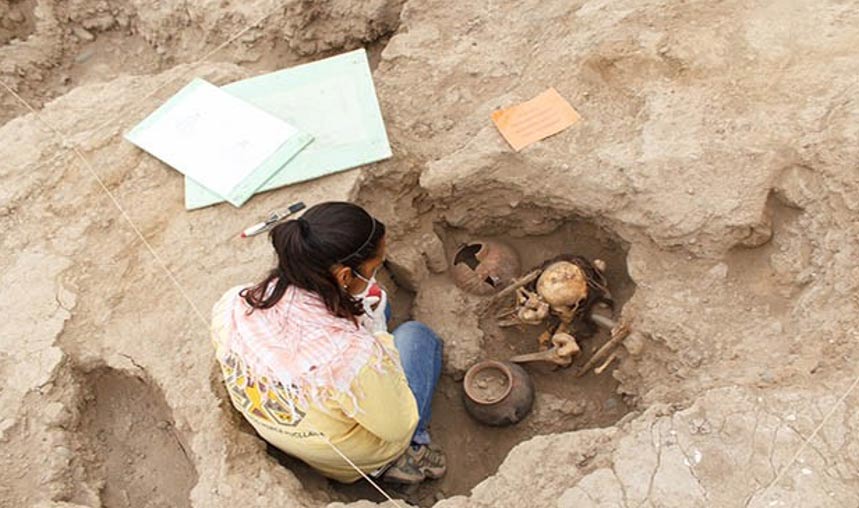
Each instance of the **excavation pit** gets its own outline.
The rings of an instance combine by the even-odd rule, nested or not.
[[[97,489],[101,505],[111,508],[136,506],[161,507],[191,507],[190,493],[197,480],[197,473],[183,436],[175,427],[171,410],[160,390],[147,380],[118,370],[102,367],[83,374],[84,399],[78,431],[82,447],[81,458],[87,484]],[[91,498],[71,499],[84,504],[92,503]]]
[[[0,212],[3,234],[4,321],[0,371],[9,382],[0,393],[5,411],[0,420],[0,497],[13,506],[47,506],[53,502],[113,506],[117,498],[98,494],[103,460],[116,460],[109,488],[157,467],[122,463],[92,437],[110,416],[107,407],[127,400],[93,390],[98,371],[81,372],[80,384],[66,382],[65,363],[100,362],[124,369],[119,377],[134,401],[149,393],[182,429],[200,480],[190,479],[167,504],[182,506],[192,482],[193,504],[218,508],[250,504],[322,506],[333,500],[381,499],[364,484],[337,487],[294,461],[281,468],[226,400],[221,415],[205,375],[212,359],[208,324],[192,317],[196,306],[205,319],[220,293],[269,267],[266,240],[238,241],[235,232],[293,201],[357,200],[387,225],[410,278],[398,281],[414,295],[414,310],[405,291],[394,296],[395,317],[450,321],[448,353],[474,338],[472,355],[443,375],[431,433],[452,458],[448,478],[403,494],[426,505],[448,496],[445,506],[586,506],[590,503],[668,506],[810,505],[825,498],[835,505],[856,506],[856,400],[841,393],[857,367],[854,336],[859,292],[856,164],[859,141],[855,2],[773,2],[664,2],[656,9],[643,2],[404,2],[400,0],[308,2],[154,2],[7,0],[0,8],[0,78],[11,89],[0,91],[0,124],[12,119],[1,134]],[[257,196],[241,209],[223,205],[186,213],[182,205],[182,177],[128,144],[121,136],[195,76],[221,84],[366,45],[371,47],[372,76],[393,156],[388,161]],[[549,238],[574,210],[634,241],[628,260],[639,290],[622,310],[634,325],[650,335],[598,376],[536,364],[525,365],[538,389],[534,411],[516,426],[495,429],[474,422],[464,410],[460,375],[475,361],[534,351],[538,327],[504,329],[464,314],[480,296],[466,295],[438,313],[425,296],[431,285],[460,298],[443,269],[444,253],[423,264],[425,234],[441,249],[477,239],[500,237],[522,251],[522,272],[559,251],[607,259],[611,287],[620,307],[632,290],[613,259],[611,234],[579,241],[574,227],[558,246]],[[511,149],[492,123],[492,113],[527,101],[551,86],[582,116],[573,126],[517,152]],[[606,336],[579,337],[581,363]],[[632,414],[616,394],[615,375],[638,406]],[[146,368],[144,390],[131,390],[142,371],[123,356]],[[146,451],[176,458],[182,451],[167,446]],[[492,474],[469,498],[451,499]],[[66,497],[79,483],[92,497]],[[807,444],[830,454],[792,453]],[[806,439],[832,409],[815,442]],[[96,398],[78,405],[78,393],[89,389]],[[571,29],[541,30],[547,19]],[[36,108],[31,114],[11,90]]]
[[[618,383],[611,375],[611,368],[598,376],[591,372],[577,379],[576,370],[610,338],[606,332],[596,331],[591,337],[577,336],[583,351],[569,368],[560,369],[544,364],[523,364],[536,389],[533,412],[518,424],[503,428],[488,427],[477,422],[466,413],[462,400],[462,386],[457,376],[443,375],[433,407],[432,436],[449,454],[448,476],[438,482],[434,489],[448,495],[468,494],[476,484],[493,474],[512,448],[519,443],[539,435],[612,425],[630,411],[628,404],[616,392]],[[635,287],[626,270],[627,246],[609,232],[584,219],[565,222],[550,234],[534,236],[480,236],[510,245],[519,254],[523,273],[560,254],[572,253],[591,259],[602,259],[607,262],[606,277],[615,300],[615,315],[619,315],[622,306],[634,293]],[[482,350],[484,358],[498,360],[537,350],[537,337],[543,328],[535,326],[501,329],[495,321],[493,312],[489,312],[480,319],[480,327],[484,334]],[[450,229],[440,232],[450,252],[474,237],[474,232]],[[431,483],[422,488],[431,489],[435,486]]]
[[[612,376],[613,365],[599,375],[591,371],[581,377],[576,377],[576,371],[610,338],[607,332],[595,328],[577,337],[583,350],[569,368],[558,369],[545,364],[522,365],[534,384],[534,400],[532,412],[517,424],[503,427],[488,426],[475,420],[467,411],[464,396],[462,373],[443,372],[433,403],[430,431],[434,442],[447,452],[448,472],[444,478],[412,487],[384,486],[388,491],[416,505],[429,507],[442,498],[457,495],[468,495],[473,487],[495,473],[513,447],[535,436],[613,425],[632,409],[627,401],[617,393],[618,383]],[[615,301],[614,315],[618,316],[623,305],[634,293],[635,287],[626,270],[627,246],[614,235],[586,220],[573,220],[564,223],[550,234],[520,237],[480,235],[480,239],[501,242],[512,247],[521,259],[521,269],[524,273],[546,260],[563,253],[574,253],[590,259],[603,259],[607,265],[605,273]],[[478,320],[484,335],[482,349],[483,359],[505,360],[518,354],[536,351],[540,326],[500,329],[490,313]],[[294,472],[308,490],[324,490],[335,499],[350,501],[365,499],[382,503],[385,499],[364,481],[346,485],[327,481],[300,462],[270,448],[269,453]],[[451,261],[463,245],[470,245],[478,233],[443,228],[439,231]],[[460,291],[449,272],[430,276],[418,290],[419,295],[424,286],[442,285],[439,293]],[[447,349],[454,348],[455,337],[444,337]],[[412,296],[395,289],[404,299]],[[410,302],[399,302],[404,307],[412,307]],[[487,297],[471,296],[479,302]],[[433,309],[419,309],[432,315]]]

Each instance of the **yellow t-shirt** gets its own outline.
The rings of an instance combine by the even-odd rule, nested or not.
[[[248,384],[247,367],[235,356],[228,356],[220,364],[232,403],[265,440],[285,452],[305,462],[326,476],[344,483],[354,482],[362,477],[318,434],[323,435],[365,473],[370,473],[393,461],[405,451],[416,428],[419,418],[415,399],[399,364],[399,357],[395,352],[392,357],[384,356],[379,370],[368,364],[363,367],[352,384],[352,394],[360,394],[356,412],[351,398],[341,393],[333,393],[322,407],[311,406],[305,410],[287,411],[286,391],[263,377]],[[393,337],[388,333],[375,336],[394,352]],[[220,341],[216,332],[213,339],[219,358],[223,358]]]

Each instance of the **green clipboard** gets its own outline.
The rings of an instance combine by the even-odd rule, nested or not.
[[[392,154],[378,102],[366,53],[363,48],[322,60],[243,80],[223,86],[223,90],[282,119],[314,137],[314,141],[297,154],[261,186],[257,193],[321,177],[391,157]],[[192,180],[186,178],[185,203],[187,209],[195,209],[225,201]]]

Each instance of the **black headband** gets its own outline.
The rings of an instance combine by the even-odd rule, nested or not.
[[[373,216],[368,214],[370,216],[372,223],[371,231],[366,241],[357,249],[349,255],[338,260],[337,263],[342,263],[360,253],[364,249],[368,246],[373,239],[376,231],[376,226],[377,222]]]

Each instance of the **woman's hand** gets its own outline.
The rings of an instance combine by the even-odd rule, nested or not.
[[[361,323],[364,328],[374,334],[380,332],[388,332],[386,316],[386,310],[388,303],[387,293],[383,289],[380,297],[368,297],[365,301],[365,314],[361,316]]]

